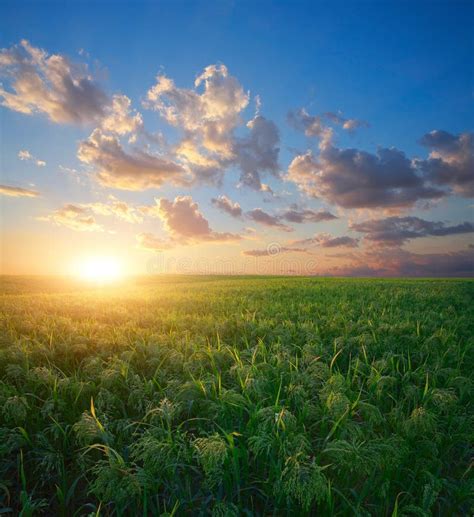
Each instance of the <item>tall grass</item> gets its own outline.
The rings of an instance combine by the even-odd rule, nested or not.
[[[474,361],[474,282],[461,280],[343,280],[339,279],[174,277],[152,278],[114,288],[85,290],[61,280],[4,279],[5,293],[0,299],[0,512],[18,515],[375,515],[466,515],[473,512],[474,488],[472,463],[474,418],[472,396]]]

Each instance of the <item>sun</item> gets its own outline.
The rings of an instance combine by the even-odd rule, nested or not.
[[[114,281],[118,279],[123,275],[122,266],[118,258],[101,256],[102,257],[89,257],[83,260],[78,266],[78,276],[85,280],[100,283],[106,283]]]

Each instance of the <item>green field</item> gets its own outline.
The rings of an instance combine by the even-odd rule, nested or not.
[[[0,365],[0,513],[18,515],[211,515],[215,516],[302,515],[440,515],[472,515],[474,491],[472,460],[473,429],[474,313],[474,282],[467,280],[391,280],[180,276],[144,278],[112,287],[91,289],[62,279],[2,277]]]

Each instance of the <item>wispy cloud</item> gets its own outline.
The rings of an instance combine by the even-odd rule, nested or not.
[[[4,185],[0,185],[0,195],[3,195],[11,197],[23,197],[34,198],[40,195],[38,191],[12,186]]]
[[[147,232],[143,232],[136,235],[137,244],[137,248],[149,251],[163,251],[168,250],[173,248],[177,244],[169,240],[158,237],[151,233]]]
[[[302,223],[311,222],[316,223],[324,221],[330,221],[338,218],[329,211],[321,210],[317,211],[310,209],[300,209],[296,207],[291,207],[286,209],[281,216],[281,218],[289,222],[296,223]]]
[[[82,231],[99,232],[104,231],[103,225],[98,224],[94,216],[90,214],[89,208],[73,204],[66,204],[55,210],[50,214],[46,216],[37,217],[37,220],[51,222],[58,226],[63,226],[76,231]]]
[[[354,248],[359,246],[359,239],[354,238],[347,236],[333,236],[327,233],[320,233],[309,238],[291,241],[290,244],[293,246],[299,246],[303,245],[308,246],[317,246],[325,248],[334,248],[339,247]]]
[[[39,167],[43,167],[46,166],[46,162],[42,160],[40,160],[35,157],[27,150],[20,150],[17,155],[20,160],[25,161],[30,161],[32,162]]]
[[[292,253],[307,253],[308,250],[306,248],[288,247],[279,247],[281,246],[276,247],[268,246],[267,248],[261,249],[243,250],[242,254],[246,256],[259,257],[275,257],[283,253],[287,254]]]

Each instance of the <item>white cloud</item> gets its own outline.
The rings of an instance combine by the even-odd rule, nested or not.
[[[27,150],[20,150],[17,155],[20,160],[25,161],[30,161],[34,163],[39,167],[43,167],[46,166],[46,162],[42,160],[40,160],[35,157]]]

